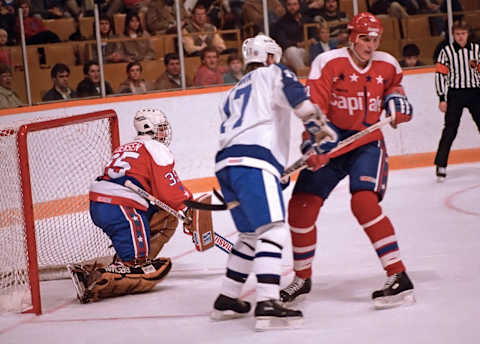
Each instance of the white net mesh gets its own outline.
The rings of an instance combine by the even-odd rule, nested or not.
[[[30,132],[27,136],[28,161],[32,195],[38,265],[41,270],[62,267],[69,263],[79,262],[113,254],[108,237],[92,223],[89,214],[88,188],[91,182],[102,173],[102,169],[111,157],[111,140],[109,120],[105,118],[76,124],[65,124],[59,127]],[[0,197],[0,311],[22,311],[29,308],[30,290],[28,271],[28,260],[22,200],[23,196],[20,181],[19,159],[25,159],[19,155],[17,144],[17,133],[20,126],[18,124],[7,128],[0,127],[0,173],[2,177]],[[19,296],[17,302],[13,296]]]

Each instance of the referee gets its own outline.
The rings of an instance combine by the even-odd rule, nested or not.
[[[465,107],[469,110],[480,133],[480,46],[475,43],[468,42],[469,27],[463,20],[453,23],[452,30],[454,42],[445,46],[440,52],[436,65],[435,83],[437,95],[439,96],[439,110],[445,113],[444,126],[435,159],[437,181],[441,182],[446,178],[446,169],[450,150],[457,133],[462,113]]]

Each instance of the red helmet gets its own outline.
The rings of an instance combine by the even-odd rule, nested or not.
[[[367,35],[375,37],[382,35],[383,31],[383,26],[379,19],[372,14],[368,12],[361,12],[352,18],[350,22],[347,27],[350,31],[349,38],[352,43],[356,43],[358,36],[363,35]]]

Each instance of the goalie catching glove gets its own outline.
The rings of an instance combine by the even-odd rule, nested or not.
[[[215,244],[214,238],[215,240],[212,217],[211,211],[188,208],[184,212],[185,218],[183,224],[184,232],[187,234],[192,235],[192,239],[197,251],[204,251],[214,246]],[[205,203],[211,204],[212,196],[209,194],[205,194],[195,199],[195,201]]]
[[[170,258],[159,258],[161,259],[147,260],[143,264],[127,265],[121,262],[116,262],[104,267],[100,267],[96,264],[87,264],[83,265],[79,264],[69,265],[67,267],[71,275],[78,298],[81,303],[85,303],[94,302],[104,298],[112,297],[130,294],[141,293],[149,291],[157,284],[166,277],[170,270],[172,265]]]
[[[413,108],[412,104],[408,101],[407,97],[401,94],[394,93],[386,96],[384,100],[384,107],[386,111],[387,116],[392,118],[392,122],[390,123],[393,128],[396,128],[398,124],[410,121],[412,117],[413,113]]]

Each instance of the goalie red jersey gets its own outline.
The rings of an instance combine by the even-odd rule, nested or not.
[[[383,99],[387,94],[394,93],[405,94],[401,85],[402,75],[402,70],[395,58],[387,53],[383,52],[374,52],[371,60],[364,69],[360,69],[353,61],[346,47],[324,53],[318,56],[312,63],[311,69],[307,83],[310,89],[312,101],[317,104],[335,126],[341,129],[358,131],[362,130],[378,121],[382,111]]]
[[[174,169],[174,159],[169,149],[164,144],[145,136],[139,136],[135,141],[122,145],[115,149],[112,159],[104,169],[104,175],[91,185],[89,198],[93,201],[128,206],[143,210],[147,209],[149,205],[145,199],[123,185],[127,179],[141,187],[146,191],[176,210],[186,208],[182,201],[191,198],[191,192],[183,186]]]

